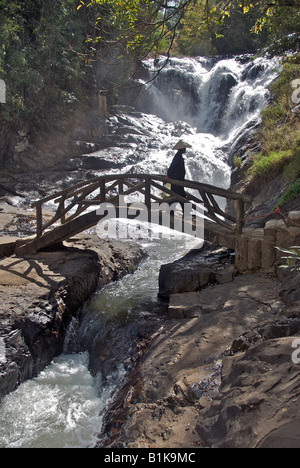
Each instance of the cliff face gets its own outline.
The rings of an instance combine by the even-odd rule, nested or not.
[[[67,118],[61,119],[57,123],[56,128],[35,130],[28,126],[25,122],[16,124],[6,125],[0,133],[0,153],[1,169],[11,173],[20,172],[34,172],[48,169],[74,154],[78,154],[83,149],[76,146],[76,142],[73,139],[73,134],[79,125],[85,120],[84,117],[88,111],[93,110],[84,105],[75,112],[71,113]]]

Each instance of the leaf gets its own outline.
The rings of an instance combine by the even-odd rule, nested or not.
[[[276,249],[284,253],[288,254],[290,255],[295,253],[290,250],[278,247],[276,247]]]

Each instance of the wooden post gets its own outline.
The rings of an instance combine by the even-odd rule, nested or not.
[[[107,106],[107,97],[103,95],[102,96],[100,91],[98,94],[98,111],[100,116],[103,117],[109,117],[109,114]]]
[[[62,214],[65,208],[65,204],[66,194],[64,195],[62,195],[57,212],[57,213],[59,216],[61,212]],[[61,224],[64,224],[66,222],[66,218],[64,213],[61,217]]]
[[[151,185],[151,181],[149,177],[145,177],[145,204],[147,208],[148,212],[148,222],[151,222]]]
[[[241,198],[237,202],[237,211],[236,230],[236,234],[241,235],[243,230],[244,224],[245,211],[244,202]]]
[[[150,208],[151,202],[151,190],[150,179],[149,177],[145,177],[145,204],[148,209]]]
[[[104,179],[100,181],[100,197],[101,203],[104,203],[106,198],[106,192],[105,183],[105,179]]]
[[[41,202],[37,202],[36,207],[36,220],[37,228],[36,235],[37,233],[37,238],[40,238],[42,235],[43,228],[42,211],[42,204]]]

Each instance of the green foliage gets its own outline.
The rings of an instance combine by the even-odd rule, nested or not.
[[[277,206],[279,207],[283,205],[286,202],[290,200],[297,195],[300,194],[300,179],[297,179],[295,182],[290,185],[286,191],[282,196],[278,202]]]
[[[233,164],[235,168],[241,168],[242,164],[242,159],[240,157],[234,156],[233,160]]]
[[[191,3],[181,23],[176,39],[176,50],[183,54],[192,55],[207,55],[213,53],[213,40],[217,33],[220,22],[220,18],[215,9],[211,10],[211,15],[207,16],[206,4],[206,0],[199,0],[196,2],[191,2]]]
[[[292,83],[299,75],[300,53],[293,56],[285,58],[282,63],[282,69],[277,80],[274,81],[270,87],[272,99],[269,105],[262,112],[262,123],[256,138],[261,142],[262,151],[259,154],[253,157],[253,164],[248,173],[251,178],[262,177],[266,179],[270,179],[283,171],[288,181],[293,182],[299,176],[300,170],[300,130],[297,115],[291,112],[295,104],[292,100],[292,96],[293,90]]]
[[[168,32],[166,23],[173,15],[167,15],[162,13],[161,9],[164,3],[163,1],[143,0],[128,0],[125,2],[118,0],[90,0],[80,2],[79,9],[87,7],[87,13],[90,19],[94,19],[95,28],[90,30],[88,41],[94,44],[99,44],[98,52],[107,52],[108,48],[118,48],[119,58],[130,55],[130,58],[142,59],[152,50],[160,47],[160,43]]]
[[[290,271],[295,272],[300,272],[300,247],[298,246],[294,246],[289,249],[285,249],[277,247],[275,248],[286,255],[281,258],[286,261],[286,265],[281,265],[281,268],[289,269]]]
[[[222,54],[252,52],[268,44],[274,53],[282,53],[287,50],[297,50],[299,43],[300,24],[299,17],[299,0],[253,0],[196,0],[191,2],[187,13],[181,23],[176,42],[177,46],[176,51],[185,54],[197,55],[202,53],[209,54],[217,53]]]
[[[285,150],[277,152],[271,151],[266,155],[259,154],[254,157],[253,163],[248,172],[251,178],[258,177],[263,177],[267,179],[270,179],[282,172],[284,166],[291,161],[293,155],[291,151],[283,151]]]
[[[290,164],[285,168],[284,173],[286,180],[290,182],[294,182],[300,175],[300,139],[297,143],[299,147],[295,149],[294,153],[293,158]]]

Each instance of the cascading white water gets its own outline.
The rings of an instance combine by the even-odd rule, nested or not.
[[[258,123],[260,110],[267,102],[268,95],[267,86],[276,76],[276,61],[261,57],[253,61],[238,57],[229,59],[215,60],[199,58],[172,58],[160,73],[156,81],[149,86],[139,102],[138,112],[119,113],[108,121],[116,136],[114,145],[110,148],[94,153],[93,157],[124,161],[122,170],[113,169],[106,172],[140,172],[165,174],[174,154],[172,147],[182,136],[193,146],[186,155],[187,178],[226,188],[230,185],[230,161],[239,141],[244,141]],[[94,380],[87,370],[87,353],[60,356],[39,377],[21,385],[16,392],[6,397],[0,406],[0,447],[91,447],[100,428],[104,409],[115,387],[110,384],[121,379],[123,370],[122,365],[112,370],[111,380],[106,374],[106,385],[102,382],[100,373]],[[87,306],[87,313],[81,327],[75,334],[76,338],[81,337],[82,342],[99,338],[97,331],[108,324],[110,328],[100,338],[110,340],[113,332],[117,342],[124,325],[135,320],[133,310],[144,304],[140,312],[147,315],[146,303],[155,300],[158,288],[157,281],[159,266],[178,258],[195,245],[195,239],[189,240],[177,238],[164,244],[155,243],[145,246],[151,255],[136,274],[110,286],[95,296]],[[145,66],[151,79],[154,61],[146,61]],[[158,69],[166,59],[162,58],[154,64]],[[120,128],[123,136],[120,145]],[[111,340],[105,346],[110,347]]]
[[[163,118],[166,122],[184,121],[196,128],[198,133],[210,133],[217,137],[233,142],[236,136],[236,129],[245,128],[245,124],[252,124],[259,119],[260,110],[266,103],[269,94],[267,88],[277,75],[278,71],[278,60],[275,58],[271,60],[263,57],[252,60],[239,57],[219,60],[211,59],[205,59],[201,58],[170,58],[160,72],[155,81],[149,85],[147,91],[140,101],[139,108]],[[145,65],[149,72],[149,78],[164,65],[165,57],[157,61],[146,61]]]
[[[7,396],[1,405],[0,420],[0,448],[60,448],[93,447],[96,442],[96,432],[101,426],[101,401],[98,397],[97,390],[92,378],[87,369],[87,354],[78,355],[64,355],[54,360],[53,364],[46,369],[36,378],[21,385],[17,391]]]

